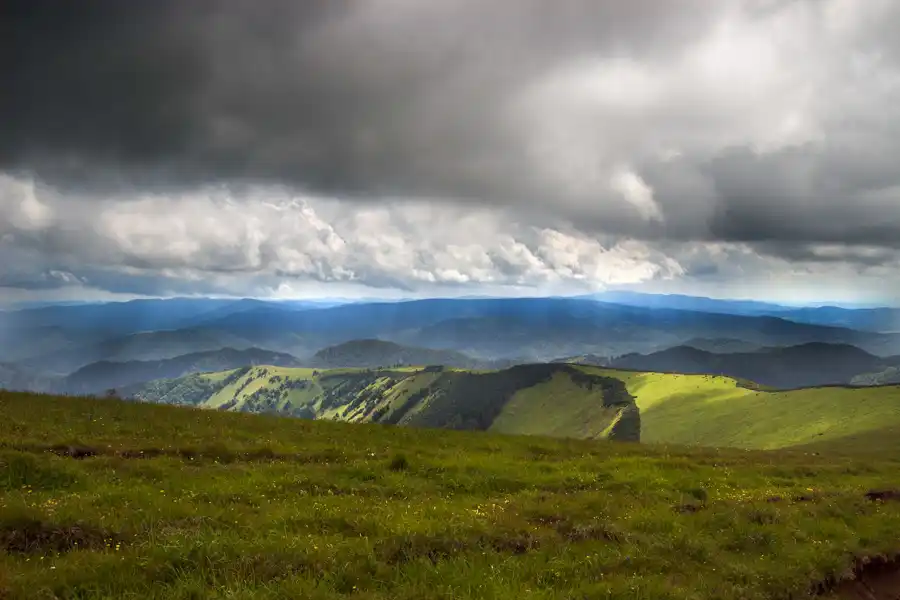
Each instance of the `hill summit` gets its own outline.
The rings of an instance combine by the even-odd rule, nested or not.
[[[476,367],[478,361],[460,352],[401,345],[397,343],[378,339],[371,338],[354,340],[323,348],[312,357],[312,366],[324,368],[342,368],[355,367],[370,368],[388,366],[426,365],[440,365],[464,368]]]

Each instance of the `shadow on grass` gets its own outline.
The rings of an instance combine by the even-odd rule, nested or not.
[[[87,525],[81,524],[63,525],[47,523],[39,520],[22,518],[3,523],[0,527],[0,549],[11,554],[60,554],[80,549],[97,550],[113,547],[123,542],[118,534]]]

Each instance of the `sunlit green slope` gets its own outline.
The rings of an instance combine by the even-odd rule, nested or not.
[[[621,379],[635,398],[641,417],[641,441],[652,443],[694,444],[768,449],[813,444],[825,450],[831,444],[842,449],[879,450],[891,434],[880,435],[887,428],[900,428],[900,386],[859,388],[825,387],[786,391],[756,391],[728,377],[697,375],[680,375],[614,371],[582,367],[586,371]]]

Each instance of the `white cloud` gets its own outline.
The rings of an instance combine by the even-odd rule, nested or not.
[[[13,230],[26,231],[34,231],[48,226],[53,222],[54,214],[50,207],[38,198],[39,190],[33,181],[19,179],[0,173],[0,234],[6,234]]]
[[[636,173],[628,169],[620,169],[614,172],[611,181],[612,188],[637,209],[644,219],[662,221],[663,217],[659,205],[655,202],[653,189]]]
[[[817,243],[787,248],[732,242],[647,242],[625,237],[588,235],[571,226],[551,227],[509,209],[467,207],[423,201],[386,201],[376,205],[350,204],[332,199],[296,195],[282,188],[257,187],[238,194],[221,187],[179,196],[152,196],[121,202],[74,198],[7,177],[0,188],[0,197],[42,206],[54,218],[19,221],[0,241],[0,253],[10,259],[0,266],[0,296],[21,296],[9,287],[35,290],[40,297],[49,297],[51,288],[70,288],[76,297],[106,291],[130,294],[224,293],[237,295],[378,296],[486,293],[502,295],[587,292],[611,287],[776,298],[784,300],[888,298],[883,282],[900,280],[900,253],[883,247]],[[652,195],[632,179],[637,192]]]
[[[678,263],[637,241],[611,242],[570,229],[562,231],[515,219],[512,211],[487,208],[477,209],[427,202],[395,201],[361,207],[329,199],[293,195],[284,189],[259,187],[239,198],[222,188],[174,196],[148,196],[122,202],[96,202],[67,198],[50,191],[29,197],[31,201],[59,212],[69,233],[52,221],[29,221],[31,233],[42,234],[29,242],[19,237],[7,246],[22,253],[41,241],[41,260],[57,271],[99,270],[131,277],[159,277],[187,282],[233,280],[231,285],[240,285],[240,279],[288,280],[353,283],[374,287],[393,287],[414,291],[447,285],[554,287],[589,290],[623,282],[635,283],[679,274]],[[5,184],[18,189],[22,183],[9,180]],[[624,190],[639,197],[646,190]]]

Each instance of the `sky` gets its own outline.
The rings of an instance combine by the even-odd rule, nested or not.
[[[242,2],[226,0],[159,0],[155,2],[8,0],[0,10],[0,303],[144,296],[225,295],[264,297],[398,297],[571,294],[616,289],[800,302],[832,301],[900,304],[900,3],[895,0],[530,0],[329,0]]]

